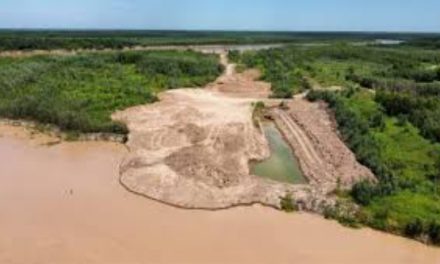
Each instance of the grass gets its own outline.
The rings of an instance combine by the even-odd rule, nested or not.
[[[394,118],[387,118],[385,129],[381,132],[374,132],[374,135],[378,142],[381,148],[382,159],[392,168],[395,175],[398,175],[398,180],[401,186],[400,190],[393,195],[376,198],[366,207],[363,210],[371,219],[369,224],[380,229],[402,233],[406,225],[415,219],[419,218],[428,222],[440,218],[440,193],[435,191],[434,183],[428,177],[436,173],[434,153],[439,153],[440,149],[439,144],[434,144],[423,138],[415,127],[408,123],[402,125],[398,125],[399,121]]]
[[[380,146],[383,158],[387,160],[399,175],[400,178],[407,180],[417,180],[425,179],[427,175],[435,173],[434,167],[435,163],[433,153],[440,150],[439,146],[430,142],[422,137],[417,129],[409,123],[399,124],[399,121],[395,118],[387,118],[385,129],[381,132],[375,132],[373,133]]]
[[[344,86],[353,85],[353,82],[347,80],[346,77],[351,68],[356,74],[369,75],[382,66],[379,64],[356,60],[341,61],[335,60],[325,59],[309,62],[306,67],[308,71],[308,75],[316,81],[323,87],[338,86]]]
[[[440,201],[438,197],[421,193],[414,192],[409,190],[405,190],[392,195],[373,200],[370,205],[362,209],[365,215],[365,218],[368,224],[378,229],[403,234],[406,226],[407,225],[416,219],[423,219],[424,222],[428,223],[436,219],[439,219],[440,211]]]

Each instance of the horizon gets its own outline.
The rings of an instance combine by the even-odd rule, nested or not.
[[[383,33],[440,33],[440,20],[437,13],[440,8],[440,3],[434,0],[427,0],[421,1],[409,0],[402,3],[396,0],[385,1],[373,0],[366,3],[362,3],[345,0],[335,0],[330,3],[323,0],[313,0],[306,3],[295,3],[285,0],[272,1],[266,0],[244,0],[237,3],[231,0],[217,1],[187,0],[148,0],[144,1],[136,0],[112,0],[106,1],[102,0],[88,1],[84,0],[70,1],[43,0],[38,2],[30,0],[3,0],[0,4],[0,29],[23,30],[137,30],[164,31],[221,31],[254,32],[360,32]]]
[[[7,28],[0,27],[0,31],[58,31],[62,32],[77,31],[107,31],[122,32],[126,31],[139,32],[208,32],[219,33],[223,32],[228,33],[285,33],[289,34],[294,33],[306,33],[304,34],[313,33],[311,34],[320,33],[331,33],[354,34],[403,34],[414,34],[418,35],[431,34],[437,35],[440,34],[440,31],[367,31],[345,31],[329,30],[325,31],[317,30],[294,30],[290,31],[284,30],[244,30],[222,29],[176,29],[168,28],[170,29],[138,28],[60,28],[53,27],[49,28],[15,28],[11,27]]]

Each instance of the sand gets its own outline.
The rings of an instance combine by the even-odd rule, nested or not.
[[[23,129],[0,126],[0,260],[2,264],[52,263],[57,264],[97,263],[114,264],[163,263],[277,263],[330,264],[334,263],[381,264],[440,264],[440,249],[431,248],[417,242],[367,229],[357,230],[345,228],[334,222],[325,220],[318,216],[307,214],[288,214],[260,206],[244,207],[213,212],[176,209],[129,193],[118,182],[118,163],[126,153],[125,147],[112,143],[63,143],[49,147],[41,144],[47,141],[36,136],[31,141]]]
[[[215,50],[220,54],[220,62],[225,68],[224,73],[215,81],[202,88],[194,89],[181,88],[166,91],[159,94],[159,102],[151,104],[132,107],[112,114],[113,119],[126,124],[130,132],[127,144],[129,151],[120,167],[121,183],[132,192],[179,207],[193,209],[222,209],[240,205],[259,204],[279,208],[281,198],[290,195],[300,209],[320,213],[336,204],[334,197],[328,197],[337,187],[344,187],[348,189],[357,182],[364,179],[374,179],[374,175],[356,161],[355,157],[340,139],[328,113],[316,103],[294,100],[286,100],[289,110],[277,108],[278,100],[269,99],[271,88],[270,84],[258,80],[261,74],[256,70],[249,70],[239,73],[235,71],[235,65],[228,62],[227,52]],[[253,104],[261,100],[275,106],[271,113],[278,126],[293,149],[310,184],[287,184],[252,175],[250,171],[250,164],[270,158],[269,145],[263,133],[253,117]]]

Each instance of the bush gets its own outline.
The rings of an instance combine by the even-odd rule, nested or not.
[[[362,205],[369,205],[371,201],[377,194],[377,186],[373,184],[369,181],[363,181],[354,185],[352,189],[351,194],[355,201],[358,203]]]
[[[414,219],[406,225],[404,232],[407,236],[412,238],[416,238],[423,234],[424,230],[424,226],[422,221],[418,218]]]
[[[433,221],[429,224],[428,229],[428,235],[430,239],[433,244],[440,245],[440,223],[437,221]]]
[[[280,206],[283,211],[288,212],[293,212],[298,210],[297,206],[294,202],[292,198],[291,194],[286,194],[285,196],[280,198]]]
[[[228,55],[228,59],[233,62],[239,62],[240,60],[240,52],[235,50],[230,50],[232,51],[229,51]]]

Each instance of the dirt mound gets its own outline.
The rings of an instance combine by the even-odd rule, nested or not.
[[[288,103],[289,109],[286,111],[278,109],[273,111],[274,116],[279,127],[292,146],[297,156],[299,156],[302,170],[309,180],[312,185],[320,186],[329,192],[333,190],[337,187],[346,188],[350,188],[355,183],[363,179],[367,179],[374,180],[375,178],[372,172],[367,168],[358,163],[354,155],[344,143],[339,136],[335,125],[326,105],[321,103],[312,103],[308,101],[300,95]]]
[[[161,101],[157,104],[136,107],[115,114],[114,118],[126,123],[130,130],[128,145],[130,153],[121,166],[121,183],[134,192],[171,204],[188,208],[204,208],[211,209],[226,208],[234,205],[260,203],[272,206],[278,206],[280,196],[284,196],[286,192],[291,192],[297,197],[306,200],[310,193],[307,187],[289,186],[250,175],[248,163],[252,160],[262,160],[270,155],[268,145],[264,136],[252,121],[252,100],[228,97],[212,91],[191,89],[169,91],[161,95]]]
[[[254,160],[262,160],[270,155],[268,145],[264,136],[259,129],[255,127],[252,121],[252,99],[231,98],[212,91],[191,89],[167,91],[161,95],[161,101],[155,104],[136,107],[115,114],[114,118],[126,123],[130,130],[128,145],[130,152],[121,166],[121,183],[133,192],[180,207],[211,209],[227,208],[236,205],[259,203],[275,207],[279,206],[280,197],[290,193],[297,199],[301,201],[304,208],[311,209],[326,201],[307,186],[296,186],[279,183],[251,175],[249,171],[249,161]]]
[[[261,100],[272,106],[279,104],[279,100],[266,99],[270,93],[270,84],[255,81],[259,76],[258,71],[251,70],[236,74],[234,64],[228,64],[226,53],[220,53],[221,62],[225,67],[225,73],[204,89],[177,89],[160,94],[160,102],[150,105],[134,107],[114,114],[113,118],[126,123],[130,131],[128,145],[130,152],[120,167],[120,181],[129,191],[176,206],[187,208],[212,209],[228,208],[232,206],[259,203],[270,206],[280,207],[280,198],[290,194],[300,208],[321,213],[327,205],[334,205],[334,200],[326,195],[336,188],[338,183],[348,187],[360,179],[373,177],[369,171],[357,163],[353,155],[339,138],[327,112],[302,99],[290,100],[289,111],[274,108],[273,113],[276,123],[294,149],[305,175],[312,184],[304,185],[292,185],[250,175],[249,162],[266,159],[271,155],[267,140],[261,130],[254,125],[252,103]]]

